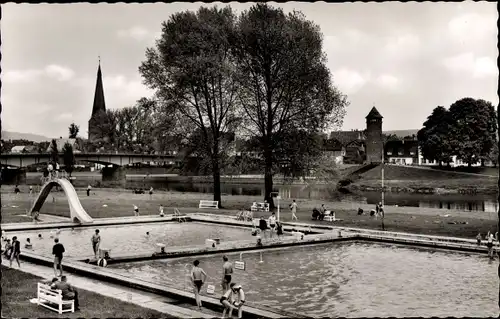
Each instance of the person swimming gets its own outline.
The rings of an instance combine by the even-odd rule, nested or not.
[[[43,239],[42,234],[38,234],[38,239]]]
[[[30,249],[32,249],[32,244],[30,240],[30,238],[28,238],[26,239],[25,248]]]

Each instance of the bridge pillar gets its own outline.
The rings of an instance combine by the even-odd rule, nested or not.
[[[124,168],[120,166],[114,166],[110,167],[104,167],[102,170],[102,180],[103,182],[108,181],[120,181],[124,183],[125,183],[126,179],[126,173],[125,168]]]
[[[2,168],[1,173],[1,183],[4,184],[8,184],[12,185],[19,184],[25,184],[26,182],[26,169],[19,168],[15,169],[12,169]]]

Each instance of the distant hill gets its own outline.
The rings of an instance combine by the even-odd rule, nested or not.
[[[393,134],[401,138],[408,136],[412,136],[414,133],[416,136],[419,130],[420,129],[411,129],[407,130],[397,130],[387,131],[383,131],[383,133],[388,135]]]
[[[3,131],[1,132],[2,134],[1,139],[6,140],[16,140],[23,139],[39,143],[40,142],[47,141],[51,141],[51,138],[49,138],[45,136],[35,134],[27,133],[11,132],[7,131]]]

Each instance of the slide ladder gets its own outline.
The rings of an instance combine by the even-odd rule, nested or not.
[[[64,178],[55,178],[51,179],[42,186],[41,190],[32,207],[29,214],[33,214],[33,212],[39,212],[50,192],[53,187],[57,185],[62,188],[68,200],[70,211],[70,217],[73,222],[78,222],[82,224],[88,224],[93,222],[93,220],[84,209],[80,202],[76,191],[70,181]]]

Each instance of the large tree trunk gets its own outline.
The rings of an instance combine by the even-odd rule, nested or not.
[[[265,171],[264,177],[265,187],[265,194],[264,199],[269,203],[270,209],[270,210],[274,210],[275,206],[274,205],[273,196],[272,198],[271,193],[273,190],[273,185],[272,158],[272,154],[271,150],[267,149],[264,153],[265,159],[265,167],[264,171]]]

